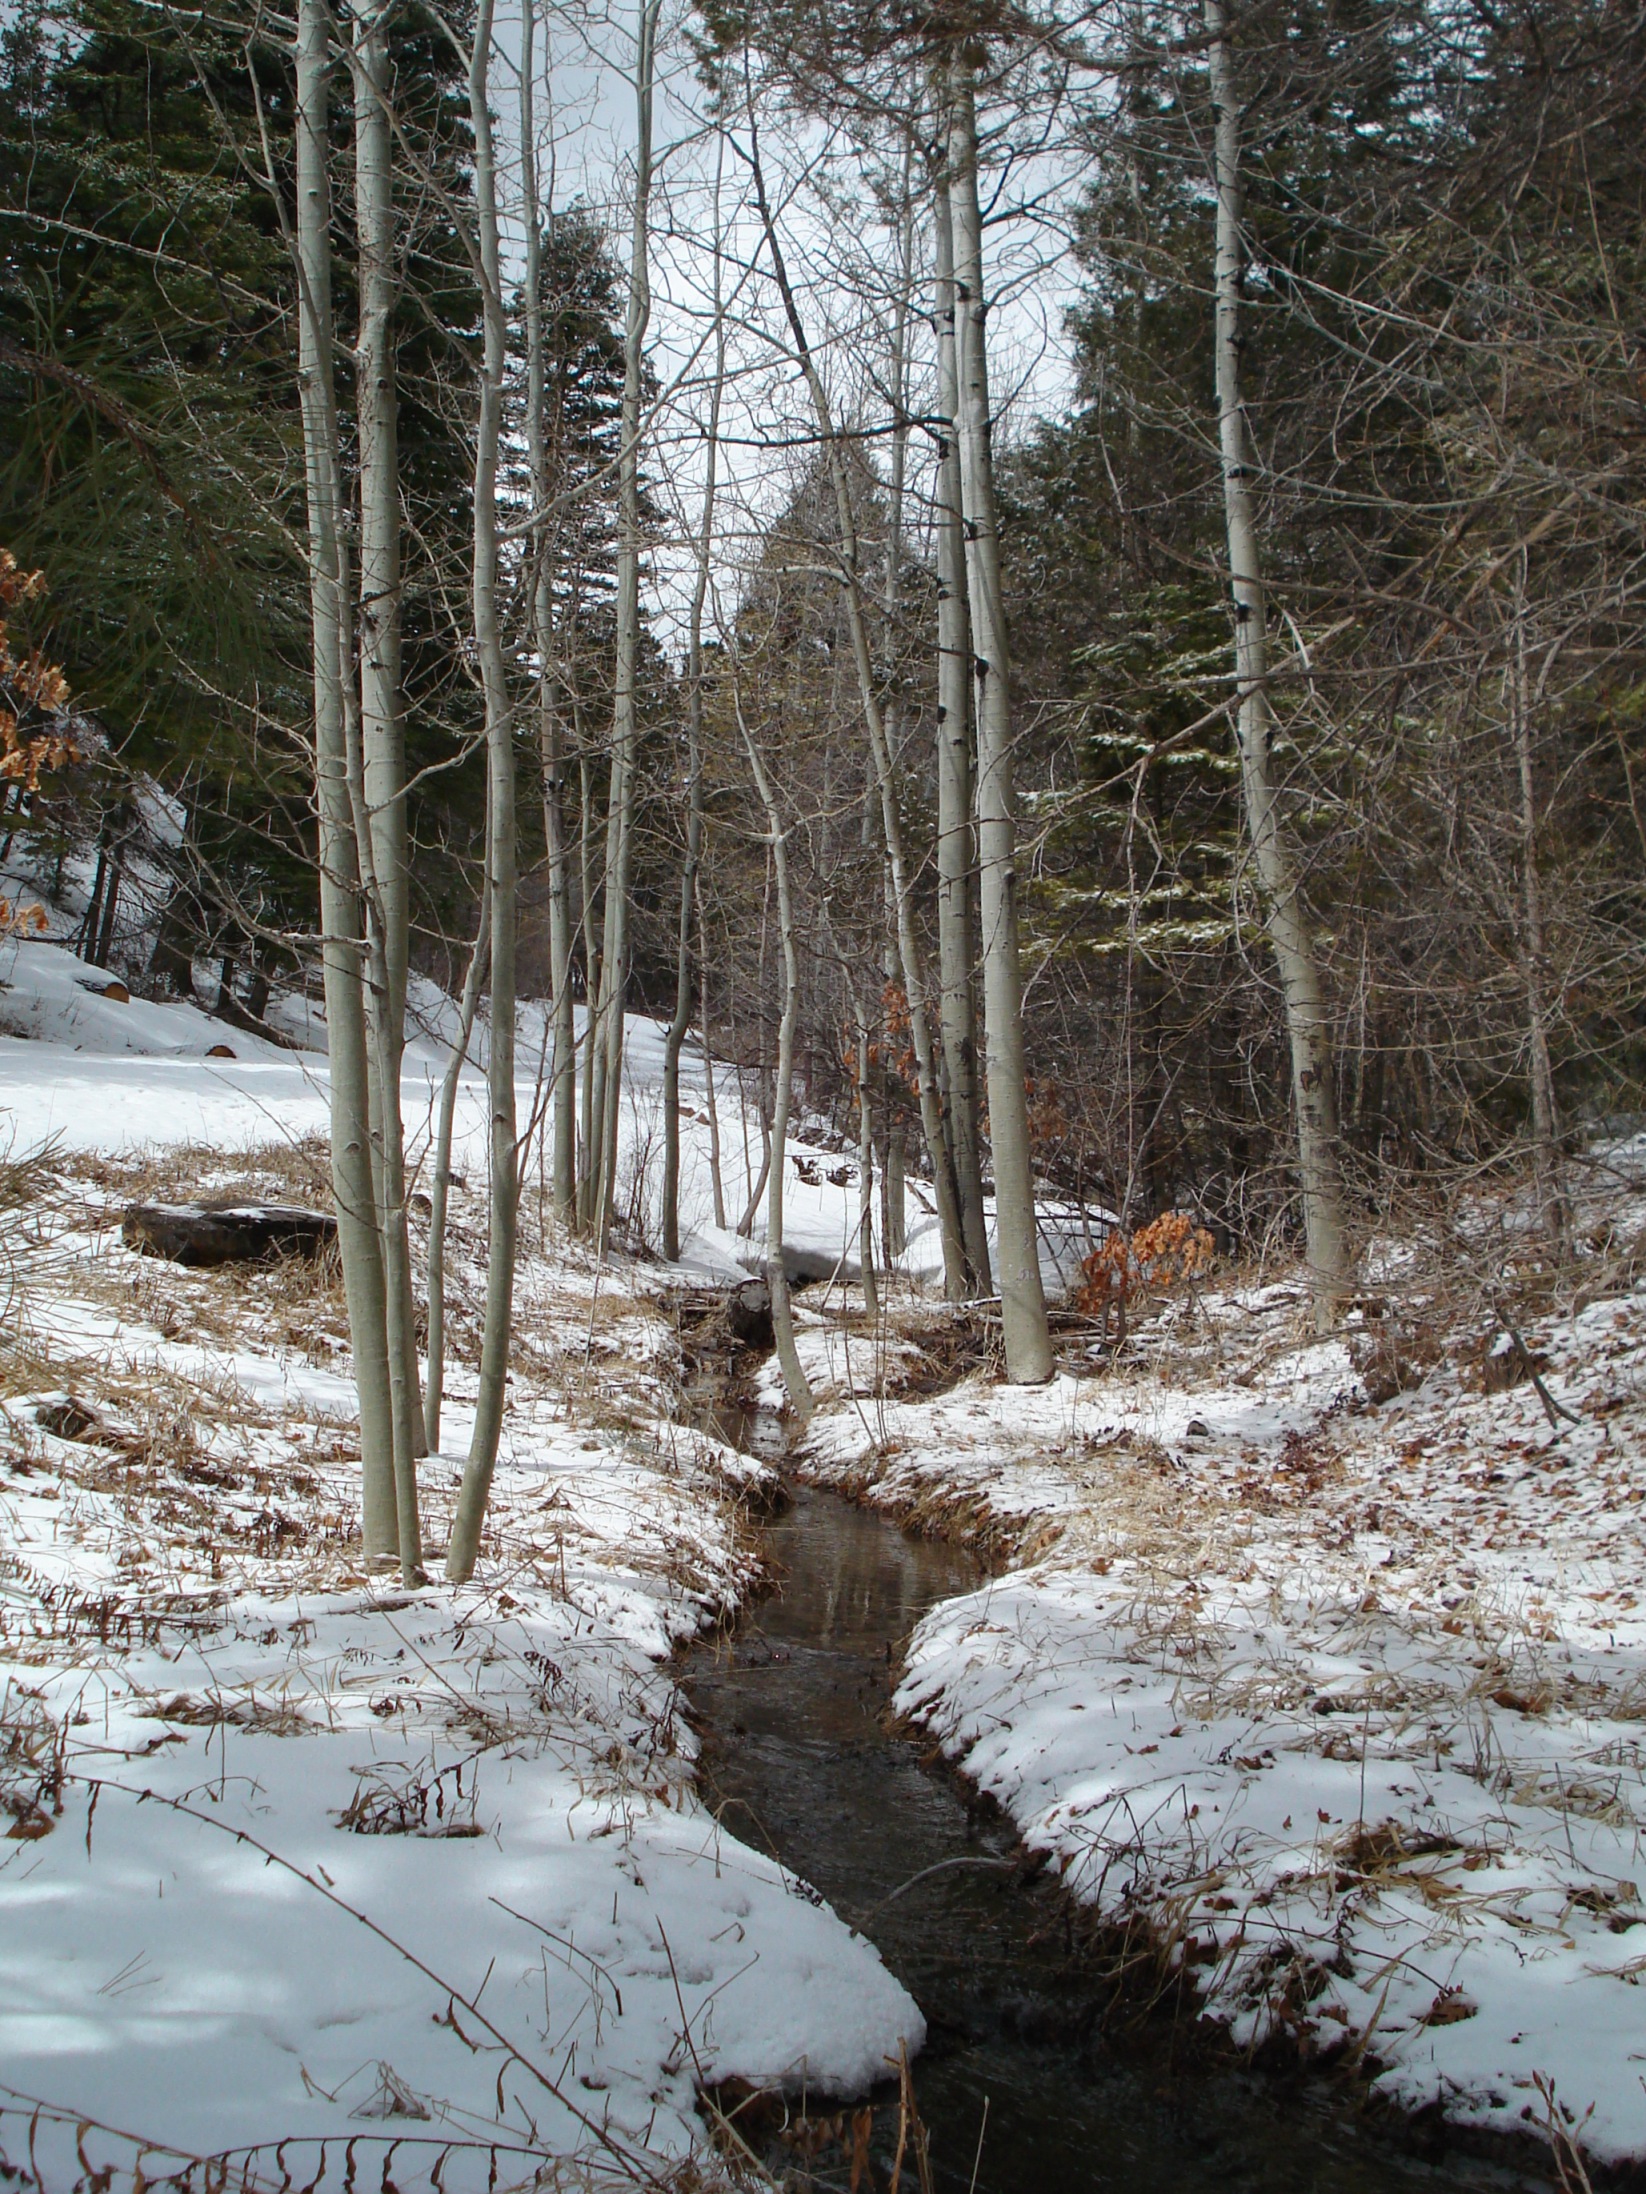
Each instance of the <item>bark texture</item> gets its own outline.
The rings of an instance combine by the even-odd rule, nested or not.
[[[332,1179],[361,1423],[363,1549],[368,1562],[393,1559],[399,1543],[383,1265],[371,1149],[367,1034],[363,987],[364,931],[344,707],[348,589],[342,536],[338,428],[333,371],[334,339],[328,160],[329,14],[322,0],[300,0],[296,43],[296,266],[299,296],[299,386],[305,457],[323,981],[328,1031]]]
[[[976,852],[972,812],[973,777],[970,696],[972,663],[958,438],[959,393],[956,351],[952,224],[946,171],[939,171],[934,207],[937,313],[939,435],[935,535],[938,618],[937,843],[940,1022],[956,1183],[970,1284],[981,1294],[991,1292],[991,1266],[983,1201],[977,1059],[975,878]]]
[[[960,465],[974,668],[977,747],[977,813],[987,1085],[997,1227],[996,1275],[1000,1291],[1007,1374],[1014,1383],[1041,1383],[1052,1369],[1035,1213],[1024,1058],[1010,668],[993,474],[974,95],[970,57],[961,53],[950,83],[949,184],[953,226]]]
[[[1290,1056],[1309,1270],[1318,1323],[1329,1323],[1347,1271],[1330,1031],[1319,970],[1277,797],[1271,752],[1273,713],[1268,687],[1266,605],[1252,485],[1258,471],[1242,390],[1243,186],[1241,164],[1241,110],[1225,0],[1205,0],[1209,76],[1214,107],[1216,381],[1237,674],[1237,729],[1243,798],[1257,879],[1282,991]]]
[[[506,360],[506,337],[488,84],[493,0],[480,0],[468,83],[474,142],[474,194],[483,323],[483,346],[474,487],[472,615],[485,702],[487,761],[487,873],[491,934],[491,1003],[488,1064],[489,1124],[489,1234],[485,1315],[475,1423],[447,1556],[446,1576],[455,1583],[468,1579],[477,1557],[503,1418],[510,1341],[518,1213],[518,1159],[515,1086],[516,802],[513,727],[499,614],[496,488]]]

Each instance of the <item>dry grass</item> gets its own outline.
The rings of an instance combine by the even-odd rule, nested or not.
[[[742,2143],[712,2147],[689,2157],[650,2156],[637,2147],[619,2155],[555,2155],[525,2139],[488,2141],[417,2129],[429,2110],[403,2092],[390,2068],[382,2066],[381,2108],[355,2114],[395,2120],[381,2133],[365,2123],[347,2137],[296,2136],[203,2156],[0,2086],[0,2181],[45,2188],[72,2187],[90,2194],[293,2194],[351,2194],[379,2186],[396,2194],[554,2194],[777,2194],[779,2183]]]
[[[321,1136],[292,1140],[280,1140],[244,1151],[226,1151],[209,1146],[181,1144],[127,1157],[80,1153],[62,1156],[52,1170],[65,1182],[76,1182],[112,1201],[192,1201],[226,1194],[253,1200],[295,1203],[326,1212],[333,1208],[328,1140]]]

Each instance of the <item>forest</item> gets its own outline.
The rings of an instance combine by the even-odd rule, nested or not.
[[[1438,2159],[1458,2183],[1592,2190],[1646,2172],[1646,2092],[1629,2047],[1646,1785],[1640,1521],[1646,1482],[1646,10],[1622,0],[12,0],[0,28],[0,1390],[0,2168],[59,2189],[501,2185],[967,2192],[1104,2184],[1407,2187]],[[862,1711],[842,1737],[815,1655]],[[892,1800],[840,1780],[868,1746]]]

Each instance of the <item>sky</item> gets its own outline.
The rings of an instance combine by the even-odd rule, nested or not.
[[[718,158],[724,285],[731,327],[716,516],[719,598],[735,597],[739,562],[752,553],[759,526],[780,508],[810,452],[810,408],[791,357],[747,188],[747,126],[733,131],[737,151],[719,145],[687,35],[690,9],[666,0],[658,50],[649,349],[662,391],[647,450],[647,468],[676,525],[654,562],[652,612],[660,633],[681,632],[703,484]],[[898,223],[874,216],[873,184],[898,185],[895,150],[877,179],[852,148],[761,100],[755,114],[779,231],[838,416],[869,430],[884,463],[890,417],[892,331],[904,249]],[[992,389],[1002,441],[1069,406],[1073,381],[1063,319],[1078,289],[1062,220],[1081,176],[1072,159],[1044,150],[985,177]],[[552,13],[536,27],[538,157],[541,194],[560,206],[579,199],[606,218],[620,264],[628,263],[637,128],[634,80],[638,0],[615,6]],[[508,172],[501,182],[510,257],[523,258],[519,187],[521,21],[518,0],[505,0],[499,12],[492,98]],[[932,367],[926,237],[913,236],[916,311],[907,322],[909,406],[922,409]],[[917,430],[910,445],[910,530],[917,543],[930,448]]]

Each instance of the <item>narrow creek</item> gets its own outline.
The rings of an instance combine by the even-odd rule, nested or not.
[[[1428,2157],[1364,2120],[1323,2080],[1272,2078],[1210,2063],[1157,2020],[1118,2042],[1103,2033],[1101,1978],[1072,1952],[1063,1899],[1049,1883],[1025,1880],[1010,1827],[891,1720],[888,1701],[904,1639],[927,1608],[980,1582],[978,1567],[959,1549],[920,1539],[822,1489],[790,1483],[791,1504],[764,1527],[773,1588],[726,1638],[696,1650],[683,1674],[702,1740],[703,1793],[736,1834],[771,1851],[869,1937],[924,2010],[930,2037],[914,2071],[919,2108],[930,2132],[936,2194],[1076,2194],[1110,2186],[1134,2194],[1405,2194],[1442,2187],[1528,2188],[1546,2181],[1447,2149]],[[873,2152],[883,2171],[897,2134],[895,2101],[877,2111]],[[746,1443],[771,1453],[769,1426]]]

